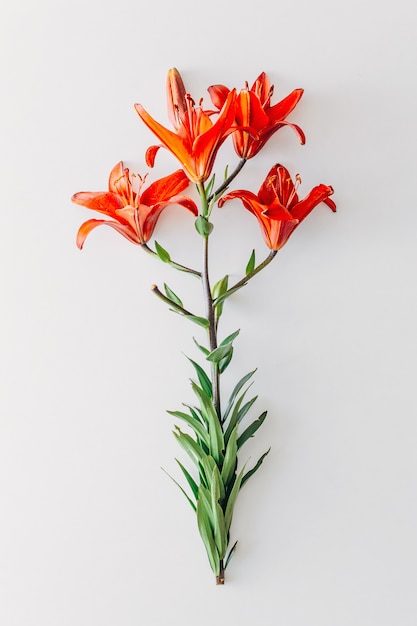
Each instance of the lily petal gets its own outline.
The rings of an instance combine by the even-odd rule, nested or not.
[[[111,192],[78,192],[72,196],[71,200],[75,203],[110,216],[114,216],[116,210],[120,208],[123,204],[119,196]]]
[[[92,219],[83,223],[79,229],[77,234],[76,243],[78,248],[82,249],[86,238],[91,231],[97,227],[103,225],[110,226],[134,244],[139,244],[140,242],[136,234],[129,226],[121,224],[117,222],[108,220],[98,220]]]
[[[145,204],[151,206],[159,202],[169,200],[172,196],[177,195],[188,187],[190,183],[188,177],[184,174],[183,170],[179,169],[172,174],[151,183],[148,188],[144,190],[141,196],[141,204]]]
[[[320,184],[312,189],[310,193],[302,200],[297,203],[291,210],[292,214],[301,222],[318,204],[326,200],[328,196],[334,193],[333,188],[324,184]],[[336,206],[332,201],[330,207],[334,211],[336,210]]]
[[[213,85],[208,88],[208,91],[213,104],[216,108],[220,110],[223,106],[225,102],[230,91],[226,86],[219,84],[217,85]]]

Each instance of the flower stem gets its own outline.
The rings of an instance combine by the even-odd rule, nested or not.
[[[241,159],[234,171],[232,173],[223,183],[218,189],[213,192],[208,199],[208,204],[214,199],[221,195],[227,188],[234,179],[239,173],[245,164],[247,159]]]
[[[203,290],[206,307],[206,316],[209,322],[208,333],[210,352],[214,351],[217,347],[217,326],[215,316],[215,307],[214,307],[209,275],[209,234],[203,236],[203,268],[201,273]],[[213,403],[220,422],[221,420],[220,387],[220,377],[218,365],[213,362],[211,367],[212,375]],[[205,188],[203,183],[199,183],[198,187],[202,205],[202,215],[207,217],[208,209],[208,201]]]
[[[229,293],[234,292],[244,286],[257,274],[262,270],[274,259],[277,254],[278,250],[272,250],[266,259],[256,267],[247,275],[227,290],[226,294]]]
[[[155,284],[151,286],[151,289],[155,294],[160,299],[167,304],[173,309],[184,315],[194,317],[192,313],[163,294]]]
[[[198,277],[199,278],[201,278],[201,272],[198,271],[187,267],[171,260],[167,262],[170,265],[174,268],[184,272],[192,274]],[[146,243],[142,244],[141,243],[142,250],[143,249],[148,253],[155,257],[159,258],[158,254],[150,248],[149,247]]]

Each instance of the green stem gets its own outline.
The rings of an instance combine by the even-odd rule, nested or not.
[[[198,271],[187,267],[183,265],[170,260],[168,263],[170,265],[174,268],[184,272],[192,274],[200,278],[201,278],[201,272]],[[150,248],[149,247],[146,243],[142,244],[141,243],[142,250],[143,249],[148,253],[155,257],[159,258],[158,254]]]
[[[190,312],[180,305],[176,303],[162,293],[155,284],[151,286],[151,290],[157,295],[157,297],[167,304],[172,308],[176,310],[183,315],[190,316],[194,317],[194,315]]]
[[[241,159],[237,166],[230,176],[228,177],[218,189],[213,192],[208,199],[208,204],[214,199],[220,196],[227,188],[234,179],[239,173],[245,164],[247,159]]]
[[[274,259],[277,254],[278,250],[272,250],[266,259],[260,264],[256,267],[246,276],[239,281],[225,292],[226,294],[234,292],[244,286],[256,275],[262,270]]]
[[[225,579],[225,577],[224,564],[222,559],[220,562],[220,570],[218,575],[216,575],[216,585],[224,585]]]
[[[206,307],[206,316],[209,322],[208,333],[210,351],[217,349],[217,326],[215,316],[215,307],[214,307],[209,275],[209,235],[203,235],[203,267],[201,276]],[[212,373],[213,403],[217,413],[219,421],[221,420],[220,389],[220,376],[217,363],[212,363],[211,369]],[[205,188],[203,183],[199,183],[198,187],[202,205],[202,214],[205,218],[208,213],[208,201]]]

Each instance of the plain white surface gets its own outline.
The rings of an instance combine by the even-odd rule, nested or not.
[[[296,0],[292,3],[248,2],[117,2],[25,0],[3,6],[0,25],[2,158],[1,257],[0,620],[1,626],[154,626],[226,623],[295,626],[415,626],[417,608],[416,403],[417,223],[415,202],[416,124],[415,33],[411,2]],[[144,149],[154,141],[132,108],[139,101],[159,120],[166,121],[165,76],[171,66],[178,66],[192,95],[207,98],[206,87],[216,81],[239,87],[265,70],[276,85],[276,99],[301,86],[306,94],[291,118],[306,130],[308,144],[301,148],[290,130],[280,131],[240,180],[256,191],[271,163],[281,161],[302,175],[304,191],[321,182],[334,185],[338,213],[334,215],[323,205],[314,211],[268,269],[229,302],[222,332],[242,328],[228,382],[257,366],[255,385],[259,410],[268,409],[269,418],[245,451],[253,459],[272,444],[265,465],[240,494],[233,527],[239,545],[224,588],[215,587],[190,507],[159,467],[178,475],[173,458],[180,454],[170,431],[173,422],[165,412],[191,399],[187,378],[191,373],[182,352],[195,356],[189,325],[166,309],[149,291],[150,284],[166,282],[187,299],[198,297],[191,280],[154,261],[108,228],[91,234],[82,253],[73,243],[79,224],[94,215],[69,201],[74,191],[104,189],[110,169],[119,159],[142,171]],[[218,215],[215,266],[237,277],[254,245],[262,256],[264,248],[255,220],[236,203]],[[158,226],[158,239],[178,260],[199,259],[191,218],[182,208],[168,210]],[[174,162],[166,154],[159,162],[169,172]],[[225,147],[224,159],[235,158]]]

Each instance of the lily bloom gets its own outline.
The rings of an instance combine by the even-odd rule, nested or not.
[[[208,179],[211,173],[216,155],[220,147],[228,135],[233,132],[234,110],[236,94],[235,90],[229,92],[225,98],[218,116],[217,120],[213,123],[209,116],[214,112],[203,111],[202,106],[202,99],[197,107],[190,95],[185,93],[185,89],[179,72],[174,68],[168,74],[167,90],[168,98],[168,112],[175,129],[175,133],[160,124],[150,116],[141,104],[136,104],[135,108],[142,120],[158,138],[161,142],[163,147],[167,148],[180,162],[188,178],[195,183],[201,183]],[[161,145],[148,148],[146,155],[147,165],[153,167],[156,154]]]
[[[102,225],[110,226],[133,243],[141,245],[147,242],[152,235],[158,219],[164,208],[171,204],[178,204],[188,209],[197,217],[198,211],[196,204],[189,198],[178,194],[188,187],[189,181],[182,170],[178,170],[172,174],[156,181],[151,184],[143,191],[142,190],[146,177],[137,176],[139,183],[136,192],[133,187],[134,174],[130,174],[128,168],[124,168],[123,162],[119,162],[112,170],[109,177],[109,192],[81,192],[74,194],[71,201],[104,214],[111,219],[107,220],[91,219],[82,224],[77,235],[77,245],[81,250],[88,234],[96,227]]]
[[[256,134],[251,134],[242,130],[236,130],[233,135],[233,140],[236,153],[243,159],[247,160],[255,156],[263,147],[272,135],[284,126],[289,126],[295,131],[299,138],[301,144],[305,144],[305,136],[300,127],[287,121],[286,118],[296,106],[303,94],[303,89],[295,89],[288,96],[272,107],[270,103],[274,88],[270,83],[268,76],[263,71],[258,77],[250,89],[247,83],[245,88],[241,90],[236,99],[235,122],[238,127],[251,128]],[[229,93],[229,89],[223,85],[215,85],[208,88],[213,104],[218,108],[222,107]]]
[[[249,191],[243,190],[232,191],[221,198],[218,204],[220,208],[227,201],[237,198],[241,200],[245,208],[251,212],[258,219],[266,245],[272,250],[280,250],[296,228],[319,203],[323,202],[329,206],[332,211],[336,211],[336,204],[328,197],[334,193],[332,187],[321,184],[313,188],[305,198],[300,200],[297,193],[297,188],[301,180],[297,174],[295,185],[288,171],[284,166],[276,164],[271,169],[261,186],[257,195]]]

